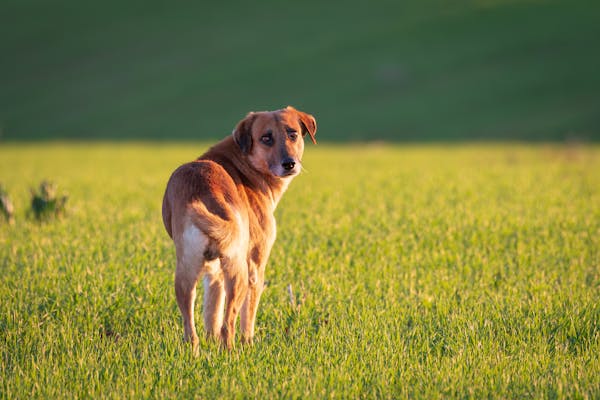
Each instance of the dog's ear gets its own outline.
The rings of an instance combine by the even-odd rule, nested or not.
[[[308,133],[313,143],[315,144],[317,143],[315,138],[317,127],[315,118],[311,115],[300,111],[288,105],[287,109],[296,112],[298,115],[300,123],[302,127],[302,136],[305,137],[307,133]]]
[[[252,125],[256,117],[256,113],[250,111],[244,119],[239,122],[233,132],[233,137],[235,142],[239,146],[243,153],[248,154],[252,147]]]

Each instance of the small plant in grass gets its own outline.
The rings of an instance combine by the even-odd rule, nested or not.
[[[66,202],[68,198],[67,196],[57,196],[56,186],[53,182],[47,181],[42,181],[37,191],[33,189],[31,191],[32,198],[31,203],[31,210],[35,218],[39,220],[55,217],[59,217],[64,215]]]
[[[3,185],[0,183],[0,212],[8,223],[11,224],[14,222],[14,207]]]

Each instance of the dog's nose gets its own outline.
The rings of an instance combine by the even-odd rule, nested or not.
[[[295,161],[291,158],[288,157],[288,158],[283,159],[282,163],[281,164],[284,169],[284,170],[288,171],[292,170],[295,166]]]

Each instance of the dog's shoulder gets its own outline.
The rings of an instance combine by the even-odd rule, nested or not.
[[[213,167],[217,165],[237,183],[239,183],[241,177],[247,174],[246,167],[247,161],[243,156],[239,148],[235,143],[231,136],[224,139],[212,147],[195,161],[198,162],[211,162]]]

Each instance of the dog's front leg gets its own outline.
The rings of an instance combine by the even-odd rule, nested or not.
[[[248,286],[248,270],[246,260],[242,258],[234,259],[223,257],[221,261],[223,269],[226,297],[225,315],[221,332],[221,337],[223,345],[228,349],[232,349],[235,335],[235,323],[236,319],[246,295]]]
[[[252,269],[249,274],[248,283],[248,291],[241,310],[241,329],[243,337],[243,343],[252,344],[253,340],[256,315],[260,298],[264,288],[264,267],[256,269]]]

